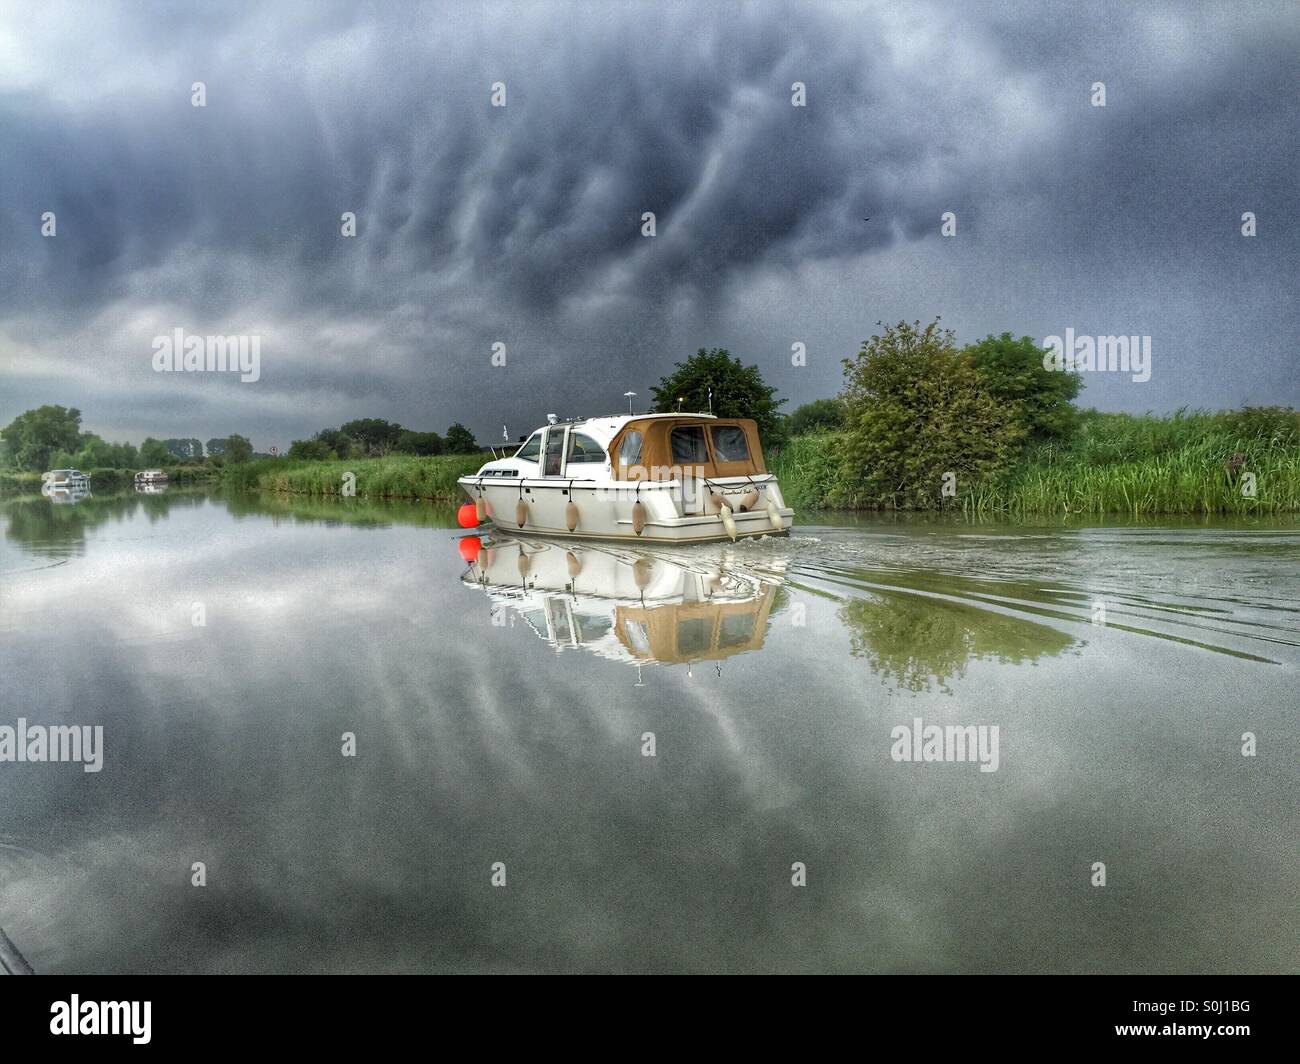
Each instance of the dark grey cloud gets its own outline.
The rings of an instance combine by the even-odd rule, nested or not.
[[[0,19],[0,421],[40,401],[80,406],[89,426],[110,436],[245,434],[267,447],[357,415],[387,416],[421,428],[465,420],[485,438],[523,431],[545,414],[615,410],[628,387],[641,392],[698,345],[724,345],[759,365],[794,403],[836,391],[840,362],[882,318],[943,316],[967,340],[991,331],[1151,333],[1156,357],[1151,382],[1090,378],[1085,401],[1132,410],[1296,400],[1296,88],[1294,65],[1300,21],[1292,4],[1088,8],[1075,5],[487,5],[224,4],[197,10],[127,3],[44,7]],[[151,337],[175,329],[263,335],[263,379],[256,384],[151,372]],[[939,238],[939,215],[951,209],[959,219],[956,239]],[[358,238],[338,235],[342,211],[358,212]],[[793,341],[810,345],[806,370],[788,365]],[[1091,82],[1107,82],[1107,108],[1088,106]],[[1259,237],[1239,236],[1242,211],[1258,214]],[[508,344],[508,368],[489,366],[490,344]],[[507,83],[508,107],[489,106],[491,82]],[[38,219],[56,211],[60,235],[42,239]],[[807,83],[808,107],[790,107],[792,82]],[[658,236],[640,236],[642,211],[657,213]],[[207,84],[208,107],[189,105],[194,80]]]

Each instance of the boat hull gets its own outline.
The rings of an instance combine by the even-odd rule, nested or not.
[[[769,476],[710,481],[708,492],[683,491],[681,481],[604,483],[548,479],[518,479],[470,476],[458,480],[471,499],[486,501],[487,521],[509,533],[624,541],[685,543],[721,541],[787,533],[793,524],[793,509],[786,507],[775,478]],[[712,492],[728,504],[725,510],[715,512],[705,499]]]

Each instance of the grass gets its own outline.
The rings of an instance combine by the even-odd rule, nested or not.
[[[1223,414],[1184,412],[1164,417],[1085,412],[1078,430],[1068,441],[1031,447],[1010,469],[960,492],[956,501],[967,514],[1040,515],[1272,514],[1300,512],[1300,431],[1283,417],[1251,417],[1248,412]],[[838,508],[850,497],[854,471],[843,468],[844,437],[837,433],[822,433],[792,439],[771,462],[789,504],[805,509]],[[1225,465],[1233,455],[1245,455],[1241,471],[1255,474],[1255,497],[1243,495],[1240,475],[1230,474]]]
[[[843,433],[823,431],[796,437],[787,441],[779,450],[768,456],[768,470],[777,476],[786,504],[800,510],[842,508],[837,497],[837,490],[842,481]]]
[[[358,497],[423,499],[441,502],[455,502],[465,494],[456,482],[459,477],[476,472],[483,465],[484,455],[405,456],[327,461],[302,461],[283,458],[265,459],[224,467],[222,483],[238,489],[314,495],[342,495],[346,473],[355,475],[355,490]]]

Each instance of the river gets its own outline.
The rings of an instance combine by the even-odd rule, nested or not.
[[[1300,523],[1269,520],[1018,524],[809,515],[785,538],[663,549],[555,543],[498,534],[468,540],[443,507],[178,491],[80,500],[14,499],[0,505],[0,660],[6,696],[0,727],[102,726],[101,763],[0,762],[0,923],[38,972],[636,971],[1149,972],[1300,970],[1296,709],[1300,660]]]

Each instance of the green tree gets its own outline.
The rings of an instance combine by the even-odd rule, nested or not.
[[[253,456],[253,449],[250,441],[241,435],[233,434],[226,440],[225,458],[231,463],[240,463],[248,461]]]
[[[835,398],[823,398],[801,405],[789,417],[786,424],[786,433],[790,438],[818,431],[830,431],[843,427],[845,413],[842,401]]]
[[[1072,403],[1083,385],[1078,373],[1056,371],[1045,367],[1042,360],[1047,351],[1029,337],[1014,338],[1008,331],[998,336],[990,336],[965,348],[990,393],[998,402],[1017,406],[1027,439],[1034,442],[1067,437],[1077,425],[1078,415]]]
[[[674,372],[661,380],[658,386],[652,387],[657,412],[706,411],[710,408],[710,393],[712,412],[721,417],[752,418],[757,424],[763,441],[768,444],[778,443],[785,437],[778,408],[786,401],[774,399],[776,389],[766,385],[756,365],[745,366],[724,348],[708,349],[700,348],[695,355],[675,365]]]
[[[146,466],[152,467],[164,465],[171,461],[172,456],[163,442],[152,437],[148,437],[142,443],[139,452],[140,461]]]
[[[845,493],[850,497],[837,501],[891,508],[942,506],[944,483],[954,483],[958,496],[972,484],[1003,469],[1016,454],[1025,434],[1017,406],[1000,402],[988,388],[969,354],[956,348],[953,332],[940,329],[937,321],[923,327],[919,322],[892,325],[863,343],[857,357],[844,360],[846,381],[842,396],[846,404]]]
[[[365,418],[351,421],[341,426],[338,431],[358,443],[366,456],[382,456],[389,453],[394,449],[403,430],[400,425],[380,418]]]
[[[448,454],[471,454],[478,453],[480,449],[472,432],[461,423],[454,423],[449,428],[445,436],[445,449]]]
[[[402,430],[397,440],[395,450],[401,453],[422,456],[436,455],[442,452],[444,445],[442,437],[437,432],[418,432],[410,430]]]
[[[227,442],[226,438],[213,438],[208,440],[206,444],[207,452],[210,457],[216,457],[223,456],[225,452]]]
[[[80,448],[80,410],[53,405],[44,405],[20,415],[0,432],[11,461],[16,468],[34,471],[43,471],[50,468],[49,459],[54,451],[74,452]]]
[[[343,459],[360,456],[364,453],[357,442],[338,429],[324,429],[315,434],[314,439],[325,444],[334,454],[338,458]]]
[[[163,441],[168,451],[174,458],[183,460],[192,459],[201,459],[203,455],[203,446],[199,440],[192,438],[170,438]]]
[[[99,469],[134,469],[139,467],[139,458],[136,448],[130,443],[114,444],[103,439],[95,433],[83,432],[80,436],[79,448],[74,452],[58,450],[51,454],[51,467],[74,466],[84,470]]]
[[[292,442],[287,456],[292,459],[315,460],[327,460],[335,458],[336,454],[324,441],[317,439],[310,440],[300,440]]]
[[[118,456],[117,447],[104,440],[95,433],[81,433],[81,444],[71,462],[81,469],[107,468],[118,468],[117,460]]]

